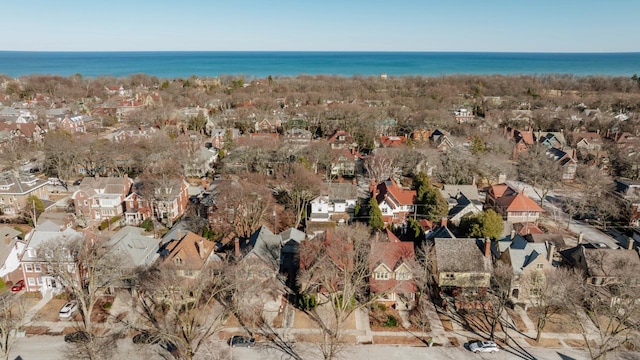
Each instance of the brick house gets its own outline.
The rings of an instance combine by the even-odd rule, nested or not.
[[[377,185],[373,184],[370,185],[370,192],[376,199],[380,208],[385,226],[391,225],[402,224],[406,221],[407,216],[414,213],[415,207],[414,203],[416,198],[416,191],[404,189],[394,179],[389,179]]]
[[[115,217],[124,215],[124,201],[131,188],[133,181],[125,175],[125,177],[85,177],[79,186],[79,189],[72,194],[76,215],[81,218],[91,221],[101,221]]]
[[[22,174],[12,171],[0,172],[0,214],[9,217],[13,217],[19,215],[26,205],[28,196],[33,195],[41,199],[48,199],[48,191],[46,185],[50,183],[31,174]]]
[[[494,209],[497,213],[502,215],[503,219],[510,223],[529,222],[536,222],[544,210],[534,201],[525,194],[514,189],[503,183],[490,186],[486,192],[486,207]]]
[[[376,296],[378,302],[399,309],[412,309],[415,305],[417,288],[409,262],[415,260],[414,242],[400,242],[392,233],[390,237],[391,242],[373,242],[371,245],[370,262],[369,260],[371,274],[370,283],[370,290]]]

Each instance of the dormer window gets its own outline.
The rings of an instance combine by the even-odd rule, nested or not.
[[[396,272],[396,279],[399,280],[410,280],[412,277],[410,272],[406,271],[399,271],[401,272]]]
[[[389,278],[389,273],[385,271],[374,272],[374,279],[377,280],[388,280]]]
[[[177,265],[181,265],[183,264],[183,260],[179,257],[175,257],[174,260],[175,264]]]

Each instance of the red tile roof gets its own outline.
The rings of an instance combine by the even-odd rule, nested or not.
[[[391,196],[390,204],[396,202],[400,205],[409,205],[413,204],[416,197],[416,190],[406,190],[401,187],[392,179],[388,179],[388,180],[378,185],[377,188],[378,193],[375,199],[380,203],[387,198]]]
[[[500,197],[496,200],[496,203],[507,211],[514,212],[543,212],[544,210],[534,201],[524,194],[520,193],[518,193],[511,195],[507,195]]]

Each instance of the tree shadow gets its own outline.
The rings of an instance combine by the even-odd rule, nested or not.
[[[576,360],[575,358],[568,356],[558,352],[557,354],[560,356],[561,360]]]

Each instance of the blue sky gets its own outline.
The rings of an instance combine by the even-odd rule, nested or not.
[[[53,51],[144,51],[163,50],[226,51],[230,50],[309,51],[504,51],[527,52],[640,52],[640,22],[634,19],[640,12],[640,0],[540,0],[536,1],[512,0],[393,0],[319,0],[208,0],[159,0],[151,1],[131,0],[89,1],[69,0],[30,0],[26,1],[7,1],[0,7],[2,12],[0,50]]]

